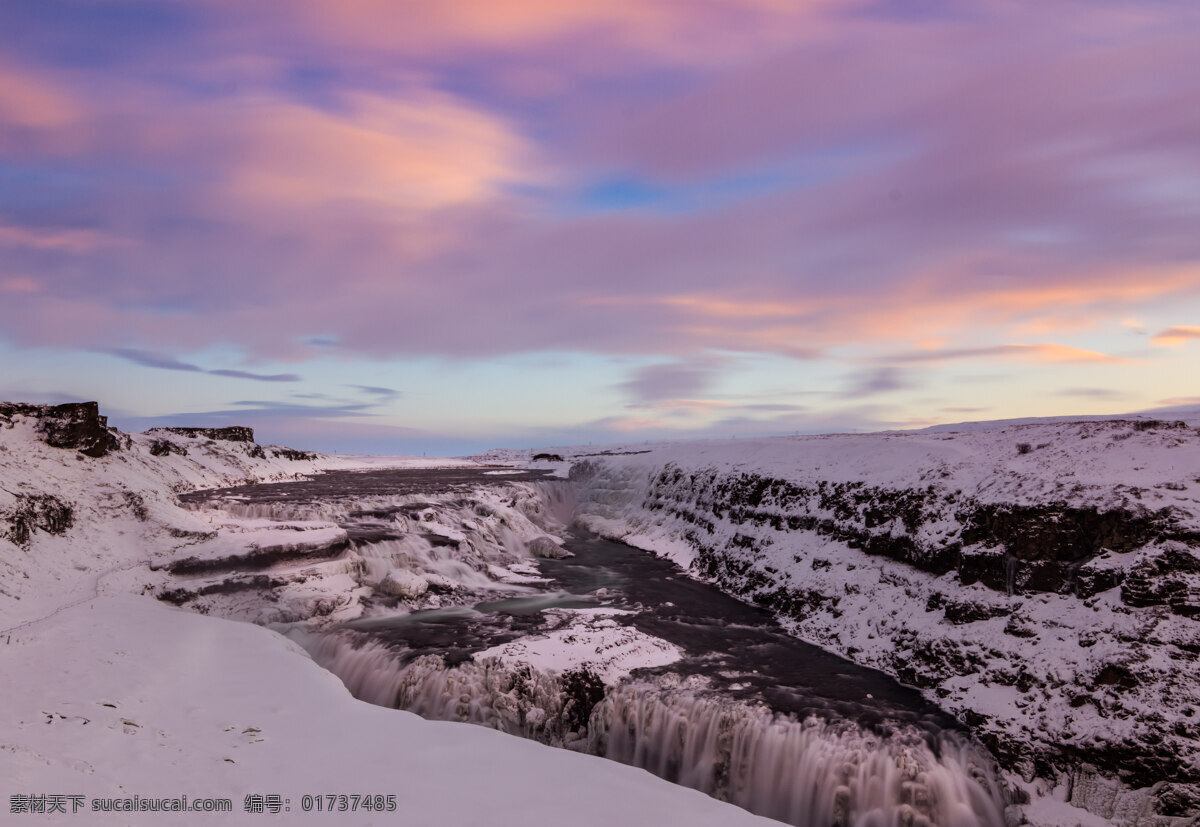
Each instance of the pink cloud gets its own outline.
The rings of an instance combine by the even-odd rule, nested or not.
[[[12,139],[25,135],[59,132],[74,125],[82,116],[83,108],[71,93],[53,82],[30,71],[0,62],[0,126],[4,127],[0,134],[0,149],[10,151],[19,147]]]
[[[599,50],[656,61],[709,62],[733,57],[787,38],[798,26],[818,26],[825,10],[836,5],[830,0],[807,0],[787,3],[776,0],[697,0],[684,4],[661,0],[577,0],[567,3],[550,0],[447,0],[434,4],[399,4],[382,0],[345,0],[333,5],[315,0],[304,0],[298,3],[261,2],[255,4],[225,3],[222,12],[239,20],[241,27],[285,29],[302,42],[325,48],[338,48],[375,53],[438,56],[467,49],[488,52],[523,51],[557,45],[571,47],[565,56],[574,62],[595,63]]]
[[[531,169],[529,148],[502,120],[443,96],[425,93],[414,99],[399,100],[360,95],[347,98],[344,110],[335,113],[275,100],[252,100],[203,108],[196,117],[202,136],[218,136],[231,148],[230,157],[218,159],[227,176],[217,195],[278,211],[294,211],[347,203],[385,210],[424,211],[493,199],[505,183],[532,183],[539,177]]]
[[[1200,326],[1176,326],[1165,330],[1156,335],[1152,340],[1152,344],[1166,346],[1178,346],[1190,340],[1200,339]]]
[[[28,277],[16,276],[0,279],[0,291],[9,293],[28,294],[35,293],[40,290],[40,285],[36,280]]]
[[[888,357],[888,361],[914,364],[919,363],[988,358],[1011,359],[1044,363],[1084,363],[1115,364],[1128,363],[1136,361],[1098,352],[1055,343],[1009,344],[985,347],[941,349],[898,354]]]

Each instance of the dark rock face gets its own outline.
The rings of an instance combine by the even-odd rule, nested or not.
[[[1157,537],[1172,535],[1170,514],[1139,514],[1123,509],[1105,510],[1071,507],[1063,503],[1049,503],[1043,506],[980,504],[959,514],[964,545],[981,545],[983,550],[970,555],[964,554],[958,567],[961,581],[965,584],[980,582],[997,591],[1026,591],[1069,592],[1075,587],[1076,574],[1081,565],[1106,549],[1121,553],[1141,547]],[[1093,588],[1102,583],[1092,579],[1088,585]]]
[[[541,461],[562,462],[563,459],[561,455],[550,453],[539,453],[532,457],[532,461]]]
[[[305,461],[312,460],[317,458],[317,454],[310,452],[288,448],[271,448],[270,451],[273,457],[278,458],[283,458],[292,461]]]
[[[174,561],[166,567],[172,574],[187,575],[226,571],[243,571],[267,568],[281,561],[330,559],[338,556],[350,546],[349,537],[342,537],[332,542],[312,545],[289,545],[269,546],[256,549],[252,553],[220,558],[187,558]]]
[[[1121,587],[1122,602],[1135,607],[1160,606],[1169,606],[1174,613],[1187,617],[1200,617],[1200,558],[1192,551],[1178,546],[1167,549],[1155,558],[1141,561],[1129,570]]]
[[[164,439],[156,439],[151,445],[150,452],[153,456],[166,456],[170,454],[176,454],[181,456],[185,456],[189,453],[186,448],[168,440]]]
[[[231,594],[243,591],[263,591],[287,585],[287,581],[267,575],[260,574],[248,578],[227,580],[212,584],[193,590],[179,588],[161,591],[157,596],[159,599],[177,606],[181,606],[199,597],[217,594]]]
[[[710,577],[731,564],[727,553],[736,549],[754,553],[761,541],[739,533],[718,548],[707,543],[704,535],[712,535],[718,522],[790,532],[810,532],[868,553],[902,562],[936,576],[954,571],[963,585],[978,583],[1001,593],[1076,593],[1086,597],[1118,585],[1121,571],[1087,566],[1101,552],[1127,553],[1154,541],[1200,545],[1200,539],[1177,525],[1173,513],[1073,507],[1057,501],[1040,505],[982,504],[960,494],[931,486],[919,489],[886,489],[853,482],[819,482],[811,487],[749,473],[721,477],[709,470],[687,473],[669,464],[654,477],[643,507],[686,521],[696,527],[688,539],[699,551],[701,572]],[[1128,605],[1179,605],[1186,614],[1196,601],[1188,586],[1176,584],[1127,588],[1132,600],[1156,600]],[[1145,577],[1161,579],[1180,565],[1188,573],[1195,558],[1187,555],[1163,562]],[[953,528],[932,540],[921,532],[922,527],[939,521]],[[587,481],[586,472],[572,470],[572,479]],[[680,489],[688,492],[686,499],[678,497]]]
[[[51,534],[60,535],[66,532],[74,522],[74,514],[72,508],[52,495],[43,494],[39,495],[18,495],[16,507],[11,514],[0,518],[7,522],[9,527],[5,534],[10,541],[21,547],[27,547],[34,532],[39,530]]]
[[[164,427],[152,429],[146,433],[154,434],[161,432],[196,438],[205,438],[214,440],[249,443],[254,443],[254,433],[252,428],[241,426],[229,426],[218,428],[190,427]]]
[[[48,406],[13,403],[0,403],[0,417],[9,420],[14,416],[23,416],[38,419],[38,428],[42,441],[53,447],[77,449],[86,456],[99,458],[111,451],[120,450],[121,443],[116,432],[107,426],[107,418],[99,414],[98,405],[95,401]]]
[[[993,607],[978,603],[966,601],[962,602],[948,602],[945,606],[945,619],[953,625],[962,625],[1011,614],[1011,610],[1005,607]]]

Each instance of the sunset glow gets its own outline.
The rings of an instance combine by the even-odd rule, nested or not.
[[[264,441],[329,450],[454,454],[489,447],[906,427],[958,420],[1142,411],[1196,399],[1200,359],[1200,10],[1193,2],[886,2],[445,0],[439,3],[50,1],[0,6],[0,399],[40,402],[97,399],[128,430],[159,424],[251,424]]]

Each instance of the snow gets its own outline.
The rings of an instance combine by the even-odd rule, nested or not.
[[[1140,608],[1125,604],[1117,587],[1083,600],[1071,594],[1025,592],[1011,595],[976,584],[964,585],[954,571],[940,576],[883,556],[868,554],[824,533],[738,518],[697,499],[706,479],[714,486],[746,476],[778,479],[807,490],[837,484],[933,494],[981,504],[1045,506],[1122,511],[1137,515],[1170,515],[1180,537],[1200,529],[1200,431],[1144,421],[1071,419],[1063,421],[978,424],[916,432],[747,439],[642,446],[643,453],[594,457],[578,465],[580,521],[597,533],[652,551],[687,568],[698,560],[698,543],[751,569],[745,580],[764,595],[781,588],[813,600],[781,620],[795,635],[864,664],[897,674],[910,667],[923,681],[927,697],[959,717],[987,716],[983,730],[1008,743],[1101,750],[1132,744],[1148,750],[1171,738],[1184,765],[1200,761],[1194,742],[1180,735],[1194,726],[1186,711],[1200,707],[1200,681],[1183,666],[1200,637],[1196,621],[1159,606]],[[931,546],[961,530],[954,506],[939,513],[924,513],[911,532],[895,518],[870,529],[880,536],[908,535]],[[1094,571],[1128,572],[1172,549],[1196,552],[1194,544],[1153,540],[1134,551],[1103,553],[1087,565]],[[1146,804],[1131,794],[1076,786],[1073,803],[1130,813]],[[1137,687],[1134,691],[1100,681],[1101,673],[1112,668],[1132,670]],[[959,603],[994,616],[951,623],[943,606]],[[1031,780],[1029,764],[1011,767],[1017,784]],[[781,513],[766,501],[758,511]],[[674,481],[655,482],[665,470]]]
[[[215,537],[187,547],[185,559],[199,563],[218,563],[224,561],[246,563],[270,553],[302,554],[316,552],[347,540],[347,532],[333,523],[321,521],[291,521],[282,523],[265,520],[241,520],[223,519],[214,524]]]
[[[262,480],[285,480],[331,468],[461,466],[463,462],[407,458],[319,457],[303,460],[251,455],[249,445],[170,435],[188,454],[150,455],[151,436],[134,435],[125,449],[94,459],[41,443],[30,418],[17,416],[7,428],[0,421],[0,518],[9,515],[23,496],[52,495],[71,507],[74,521],[61,535],[35,529],[25,546],[0,535],[0,698],[0,777],[9,796],[73,795],[97,797],[213,797],[233,800],[233,814],[110,813],[36,815],[42,824],[242,824],[281,816],[244,814],[244,795],[281,795],[291,808],[282,823],[335,821],[327,814],[300,812],[301,796],[329,794],[396,794],[399,812],[379,815],[364,811],[336,819],[339,823],[548,824],[679,823],[721,825],[772,823],[615,762],[553,749],[479,727],[433,722],[354,700],[339,680],[318,666],[298,646],[268,629],[167,607],[147,594],[163,577],[160,567],[188,556],[221,558],[279,545],[281,538],[336,542],[340,530],[328,523],[292,522],[285,526],[227,515],[203,515],[178,508],[175,492]],[[311,599],[347,598],[359,585],[332,562],[302,568],[327,574],[290,587],[314,589]]]
[[[552,609],[544,611],[554,629],[476,653],[475,659],[495,659],[509,665],[528,664],[538,670],[560,673],[585,667],[607,684],[613,685],[637,668],[660,666],[680,660],[684,653],[675,645],[618,623],[612,616],[627,613],[617,609],[604,607],[578,610]]]
[[[676,823],[722,825],[772,823],[617,763],[554,749],[478,727],[425,721],[410,714],[355,701],[337,679],[314,664],[297,646],[267,629],[172,609],[149,599],[123,595],[92,599],[15,633],[0,649],[0,693],[5,699],[0,765],[7,795],[74,794],[89,797],[203,797],[232,799],[232,816],[147,813],[37,816],[38,823],[175,824],[244,823],[263,818],[242,812],[247,794],[281,795],[291,808],[282,823],[331,821],[327,814],[301,812],[301,796],[327,794],[396,795],[399,813],[376,815],[365,811],[337,819],[339,823],[552,824]]]

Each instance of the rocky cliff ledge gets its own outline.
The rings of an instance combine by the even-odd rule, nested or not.
[[[14,417],[28,417],[37,421],[40,439],[50,446],[60,448],[72,448],[87,456],[97,458],[122,447],[117,430],[107,427],[107,417],[100,415],[97,402],[72,403],[56,405],[40,405],[0,402],[0,426],[11,427]]]
[[[254,481],[290,479],[340,463],[313,453],[253,443],[253,430],[244,427],[156,429],[157,433],[129,435],[110,427],[95,402],[52,405],[0,402],[0,619],[6,609],[21,610],[23,598],[65,589],[65,584],[85,575],[97,559],[143,542],[164,549],[195,540],[186,529],[158,525],[163,512],[178,512],[171,492]],[[61,546],[86,546],[90,563],[71,562],[55,551]],[[114,520],[129,520],[125,529],[113,532]]]
[[[589,459],[575,465],[584,522],[606,534],[665,554],[730,593],[772,609],[802,637],[901,678],[962,719],[1033,792],[1057,794],[1119,825],[1193,824],[1200,810],[1200,432],[1181,423],[1121,420],[1000,427],[978,431],[752,440],[661,448],[644,456]]]
[[[202,438],[220,441],[251,443],[255,442],[253,429],[242,426],[228,426],[219,428],[199,427],[160,427],[149,430],[147,434],[168,434],[193,438]]]

